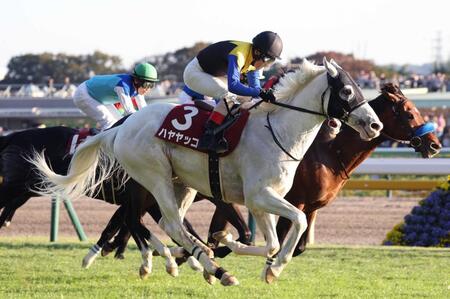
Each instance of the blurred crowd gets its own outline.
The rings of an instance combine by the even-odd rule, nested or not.
[[[398,85],[401,89],[412,88],[422,88],[429,92],[445,92],[450,89],[450,81],[444,73],[434,73],[427,75],[421,75],[414,73],[407,75],[395,75],[391,78],[387,78],[383,72],[379,76],[373,71],[361,71],[356,78],[356,81],[362,89],[374,89],[378,90],[386,83],[392,83]],[[47,84],[27,84],[19,85],[17,84],[0,86],[0,98],[19,97],[73,98],[72,97],[77,85],[71,83],[70,78],[66,77],[63,84],[55,84],[53,79],[49,78]],[[178,82],[171,80],[163,80],[146,96],[151,97],[176,96],[181,90],[183,86],[183,82]]]
[[[388,79],[384,73],[381,73],[378,77],[374,71],[367,72],[362,70],[357,77],[356,81],[362,89],[375,89],[379,90],[385,83],[392,83],[399,86],[401,89],[410,88],[426,88],[430,92],[445,92],[450,89],[450,82],[444,73],[434,73],[427,75],[419,75],[415,73],[412,73],[406,76],[402,75],[395,75],[391,78]]]
[[[450,89],[450,82],[444,73],[440,73],[430,74],[425,76],[413,73],[407,76],[397,75],[392,78],[387,79],[383,72],[378,77],[374,71],[367,72],[362,70],[356,78],[356,81],[362,89],[375,89],[379,90],[382,85],[390,82],[398,85],[401,89],[412,88],[423,88],[428,90],[428,92],[445,92]],[[53,79],[49,78],[46,84],[40,85],[32,84],[0,86],[0,98],[8,98],[12,97],[17,98],[25,97],[71,99],[76,89],[76,85],[71,82],[69,77],[66,77],[63,84],[55,84]],[[450,147],[450,109],[428,109],[422,112],[426,121],[432,122],[436,129],[436,133],[444,147]],[[177,96],[183,87],[183,83],[170,80],[163,80],[145,96],[150,98],[170,96]],[[389,147],[399,147],[404,145],[391,141],[387,141],[380,146]],[[6,134],[4,128],[0,127],[0,136]]]
[[[30,98],[28,97],[37,98],[45,98],[72,99],[74,93],[77,87],[76,85],[71,83],[70,78],[66,77],[63,84],[54,84],[54,80],[50,77],[47,84],[20,84],[6,85],[2,87],[0,85],[0,98]],[[183,86],[183,83],[167,80],[163,80],[146,96],[151,97],[160,97],[177,95],[181,90]]]

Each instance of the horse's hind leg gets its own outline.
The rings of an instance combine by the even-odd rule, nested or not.
[[[116,252],[114,257],[117,259],[124,259],[124,253],[126,249],[129,240],[131,236],[131,234],[127,226],[123,225],[114,239],[115,240],[111,243],[111,247],[113,250],[116,249]],[[108,245],[109,243],[105,244]]]
[[[100,238],[95,245],[90,248],[88,254],[83,258],[82,263],[82,268],[89,268],[95,260],[101,250],[103,255],[102,249],[106,242],[112,238],[117,232],[121,226],[124,220],[125,216],[126,209],[124,205],[121,205],[116,211],[111,218],[106,227],[103,231]]]
[[[145,182],[141,182],[154,196],[158,203],[163,217],[160,222],[161,227],[165,230],[168,235],[183,246],[190,253],[199,260],[208,273],[220,278],[223,285],[235,285],[239,283],[235,278],[222,268],[220,268],[216,262],[212,260],[204,250],[199,246],[200,242],[193,236],[187,232],[182,222],[182,211],[180,214],[176,199],[172,179],[172,171],[169,162],[165,163],[162,158],[156,162],[161,165],[153,165],[153,169],[148,169],[141,167],[142,172],[132,174],[130,169],[126,170],[135,178],[145,178],[149,180]],[[181,201],[180,207],[183,207],[183,201]]]
[[[0,228],[4,226],[8,227],[17,209],[19,208],[28,201],[31,196],[30,196],[26,194],[25,195],[21,195],[17,197],[12,201],[6,202],[6,203],[0,215]]]

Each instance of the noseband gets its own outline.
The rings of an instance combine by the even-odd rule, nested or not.
[[[417,152],[423,143],[422,138],[426,134],[434,132],[434,125],[430,122],[428,122],[423,124],[416,128],[410,128],[410,136],[411,136],[409,140],[403,140],[395,138],[382,131],[380,134],[387,138],[398,143],[407,145],[414,148]],[[405,121],[405,117],[402,117],[401,112],[395,108],[402,106],[406,103],[406,100],[401,100],[398,104],[394,105],[393,109],[395,117],[400,118],[403,122],[408,123],[408,120]],[[407,127],[405,124],[403,127]]]

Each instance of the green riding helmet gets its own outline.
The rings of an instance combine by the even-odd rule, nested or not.
[[[136,65],[133,70],[132,76],[138,79],[145,81],[153,82],[157,82],[159,81],[157,71],[155,67],[152,64],[148,63],[141,63],[137,65]]]

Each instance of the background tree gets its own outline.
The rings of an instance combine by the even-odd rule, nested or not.
[[[191,47],[186,47],[179,49],[174,52],[169,52],[165,54],[146,57],[138,62],[147,61],[155,65],[155,66],[158,71],[159,75],[163,80],[166,79],[179,82],[183,82],[183,75],[184,69],[189,62],[203,49],[209,45],[209,43],[201,42],[197,42]]]
[[[69,55],[62,53],[54,54],[46,52],[41,54],[28,54],[12,57],[7,65],[8,71],[4,79],[0,83],[8,84],[41,83],[46,83],[50,77],[53,78],[55,83],[63,83],[66,76],[69,77],[73,83],[79,83],[89,78],[91,74],[99,74],[118,73],[127,71],[122,67],[122,61],[120,57],[106,54],[96,50],[93,54],[83,55]]]

